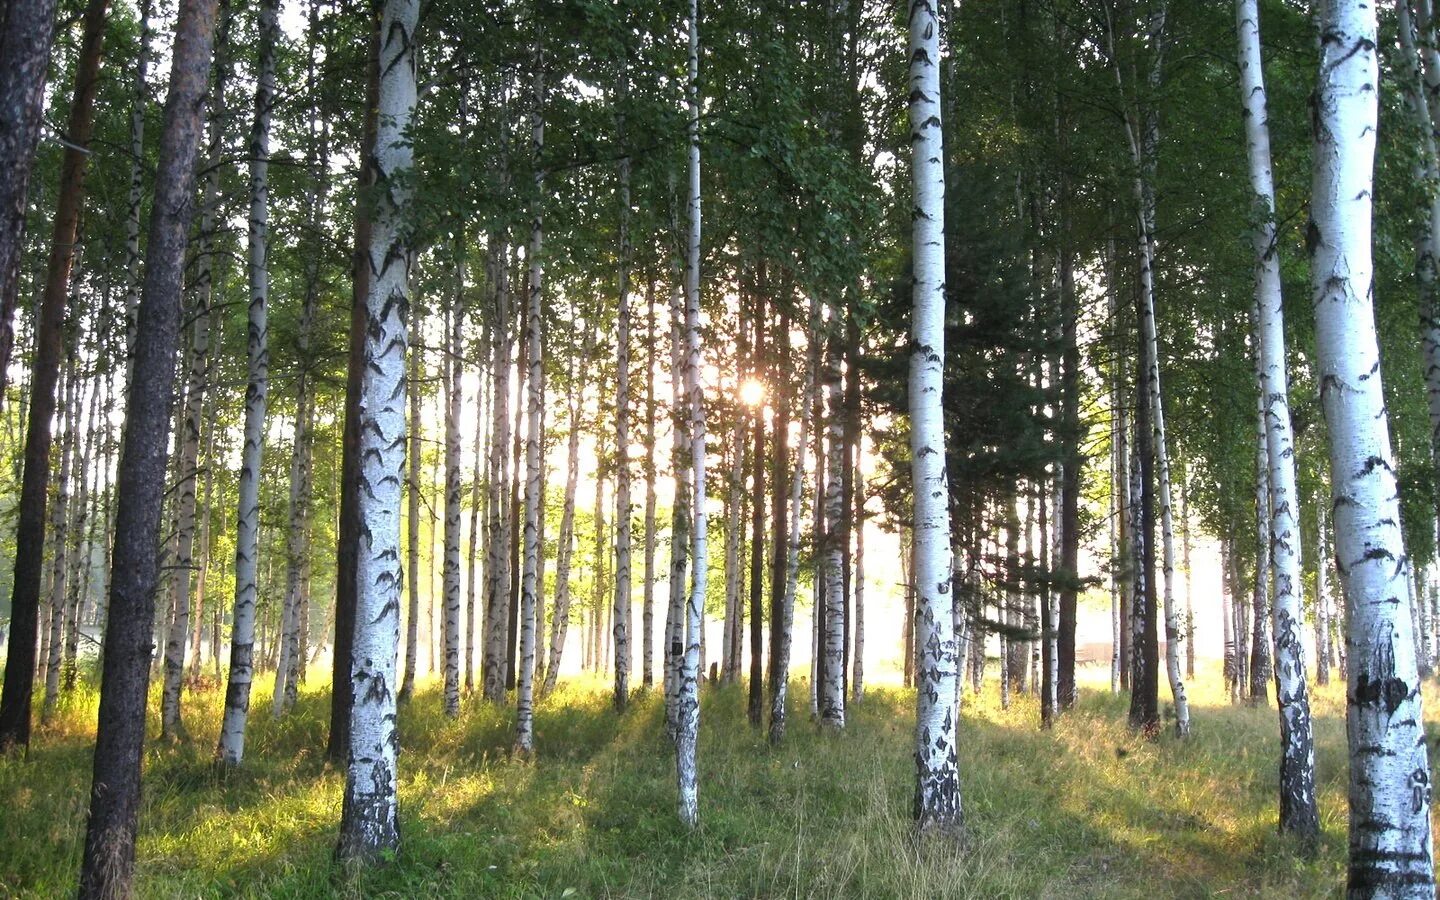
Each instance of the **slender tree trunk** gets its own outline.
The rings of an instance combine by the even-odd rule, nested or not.
[[[1257,344],[1261,363],[1270,509],[1271,554],[1275,571],[1274,625],[1275,645],[1275,678],[1281,730],[1280,828],[1313,845],[1319,838],[1319,824],[1315,793],[1314,748],[1304,653],[1301,641],[1302,611],[1299,511],[1288,395],[1280,273],[1274,218],[1274,192],[1269,141],[1267,102],[1262,68],[1257,0],[1236,0],[1243,111],[1251,187],[1260,217],[1251,237],[1256,259]]]
[[[255,114],[249,142],[250,170],[250,204],[248,254],[249,297],[247,338],[249,377],[245,408],[244,440],[238,484],[239,510],[236,533],[236,580],[229,676],[217,756],[225,765],[236,766],[242,762],[251,688],[254,612],[259,589],[257,574],[260,516],[259,496],[269,384],[268,313],[269,283],[268,253],[269,247],[268,166],[271,116],[275,87],[275,46],[278,35],[278,0],[262,0],[259,6],[259,39]],[[298,637],[298,608],[287,603],[285,644],[289,658],[282,657],[277,678],[293,680],[293,649]]]
[[[751,534],[749,552],[749,617],[750,655],[747,713],[750,724],[757,728],[762,725],[764,696],[763,669],[762,593],[764,584],[765,496],[764,472],[765,468],[764,444],[765,426],[762,406],[758,403],[751,413],[753,419],[751,427],[753,443],[750,500],[751,516]],[[765,360],[764,338],[765,298],[762,290],[755,295],[755,358]],[[737,651],[741,643],[737,634]],[[734,654],[738,664],[740,654]]]
[[[772,677],[769,740],[773,746],[783,741],[787,723],[788,678],[793,640],[795,602],[798,590],[806,459],[818,380],[819,354],[818,340],[819,304],[817,295],[811,294],[808,330],[809,355],[801,396],[801,414],[794,462],[789,474],[787,503],[789,524],[784,557],[785,570],[782,607],[778,616],[772,617],[772,642],[771,665]],[[787,351],[782,358],[788,359],[788,317],[782,320],[782,345]],[[784,448],[783,441],[778,435],[788,431],[777,424],[776,459],[780,459]],[[787,396],[782,393],[781,410],[788,416]],[[776,523],[778,541],[781,521],[778,517]],[[780,483],[777,478],[776,487],[777,495]]]
[[[176,571],[172,626],[166,636],[161,714],[162,739],[179,740],[188,737],[181,716],[181,697],[195,567],[196,495],[201,422],[212,363],[209,350],[211,327],[216,316],[213,303],[217,229],[220,212],[220,175],[225,149],[224,125],[226,118],[225,96],[230,68],[227,50],[230,14],[228,4],[223,4],[212,95],[207,170],[201,200],[197,273],[192,288],[194,299],[192,307],[193,326],[184,407],[177,443],[178,455]]]
[[[0,17],[5,26],[0,36],[0,146],[0,214],[0,399],[4,394],[14,341],[13,321],[19,287],[20,265],[24,243],[28,187],[44,112],[44,99],[56,14],[56,0],[21,0],[9,4]],[[94,59],[98,67],[100,37],[95,38]],[[81,154],[77,170],[82,172],[85,156]],[[86,142],[72,140],[73,144],[83,147]],[[28,732],[19,743],[28,744]],[[12,635],[11,646],[19,639]],[[61,223],[57,215],[56,230]]]
[[[444,617],[443,621],[444,713],[451,718],[459,716],[461,679],[460,588],[461,494],[462,488],[460,419],[462,402],[461,378],[462,330],[466,276],[465,263],[465,242],[463,237],[455,242],[455,295],[448,317],[444,365],[448,371],[445,450],[445,501],[443,574]]]
[[[77,384],[79,380],[73,338],[65,361],[63,395],[64,399],[57,410],[57,427],[61,430],[60,467],[56,487],[56,502],[52,514],[51,530],[53,542],[48,605],[48,634],[45,641],[45,698],[41,718],[49,720],[57,707],[61,669],[63,631],[69,556],[69,523],[70,483],[76,444],[76,424],[73,412],[77,404]]]
[[[484,657],[482,665],[484,698],[493,703],[503,703],[505,698],[506,630],[511,599],[510,586],[510,519],[509,505],[511,418],[509,404],[511,359],[510,340],[510,298],[505,234],[497,232],[491,239],[496,259],[495,308],[492,332],[494,343],[493,369],[496,374],[492,410],[491,478],[489,487],[490,541],[487,551],[487,579]]]
[[[910,91],[909,116],[911,132],[913,209],[912,217],[913,303],[909,392],[911,465],[914,490],[914,528],[919,660],[917,671],[916,789],[914,811],[919,831],[944,834],[958,840],[964,829],[957,758],[958,658],[953,624],[949,500],[942,401],[944,354],[944,202],[945,196],[939,74],[939,29],[933,5],[913,0],[909,7]]]
[[[363,536],[357,552],[357,594],[351,687],[350,744],[337,853],[340,860],[373,863],[398,850],[395,665],[399,631],[399,598],[403,577],[399,564],[399,516],[406,433],[405,413],[407,336],[405,315],[410,299],[410,269],[414,253],[406,224],[412,199],[408,178],[414,151],[405,136],[416,104],[414,32],[418,15],[419,0],[386,0],[382,13],[378,123],[374,145],[365,154],[376,184],[384,187],[375,202],[369,259],[373,274],[368,295],[364,374],[359,407],[362,412],[359,510]]]
[[[550,656],[541,693],[547,694],[554,690],[560,669],[567,632],[571,603],[571,570],[575,537],[574,530],[575,508],[579,471],[580,438],[582,429],[580,416],[584,403],[583,387],[586,380],[593,341],[587,336],[577,376],[573,353],[570,357],[566,381],[568,396],[568,439],[565,487],[557,550],[556,577],[549,652]]]
[[[1329,583],[1330,556],[1328,550],[1327,519],[1327,505],[1323,500],[1315,505],[1317,516],[1317,545],[1315,561],[1316,579],[1315,618],[1316,636],[1316,677],[1318,685],[1328,685],[1330,681],[1331,633],[1331,601]]]
[[[686,585],[691,537],[691,479],[689,465],[690,442],[684,376],[686,353],[685,312],[685,289],[677,259],[672,276],[671,317],[672,452],[671,464],[674,493],[672,502],[671,553],[668,584],[669,590],[665,638],[665,688],[667,732],[678,742],[680,693],[686,646]],[[680,241],[683,237],[677,221],[672,221],[672,230]]]
[[[631,651],[631,554],[632,536],[631,469],[629,460],[630,428],[630,341],[631,329],[630,276],[632,254],[630,232],[631,198],[631,161],[627,154],[618,163],[619,198],[620,206],[617,328],[616,415],[616,561],[613,610],[614,664],[614,706],[618,712],[624,712],[628,701]],[[618,114],[618,135],[622,149],[626,142],[624,106],[628,101],[628,73],[622,70]]]
[[[771,467],[771,506],[772,528],[770,635],[768,670],[770,710],[769,739],[775,745],[783,739],[793,613],[787,592],[790,563],[790,511],[792,484],[803,483],[803,471],[794,478],[789,471],[790,383],[788,369],[790,358],[790,316],[781,308],[779,312],[771,378],[775,412]]]
[[[857,500],[855,524],[854,567],[852,591],[854,619],[851,696],[853,702],[858,703],[863,700],[865,691],[864,675],[865,623],[865,608],[864,527],[865,523],[864,500],[864,478],[857,458],[854,476]]]
[[[0,693],[0,752],[29,745],[36,642],[52,432],[68,294],[85,185],[106,17],[106,1],[89,0],[85,9],[54,223],[39,317],[30,384],[26,440],[17,515],[10,632],[4,686]],[[3,395],[13,337],[11,321],[16,297],[29,173],[38,133],[55,8],[54,0],[36,0],[11,6],[0,45],[0,159],[0,253],[0,399]],[[55,535],[57,556],[63,558],[63,530]],[[51,708],[55,696],[47,676],[46,706]]]
[[[414,694],[419,648],[420,535],[422,442],[424,428],[421,413],[421,383],[423,379],[423,319],[420,304],[416,302],[409,307],[409,333],[414,336],[410,343],[407,382],[409,412],[408,449],[406,456],[406,529],[407,567],[404,593],[406,600],[405,661],[398,701],[405,704]]]
[[[476,580],[480,565],[479,550],[483,520],[489,521],[482,508],[488,494],[483,489],[482,460],[488,456],[485,443],[487,418],[486,395],[486,381],[493,373],[487,374],[488,366],[482,366],[478,372],[475,400],[476,421],[472,447],[472,476],[470,496],[470,514],[467,552],[464,669],[464,689],[466,696],[473,692],[474,684],[476,593]],[[488,347],[488,333],[480,338],[481,358]],[[493,265],[487,271],[493,277]]]
[[[641,668],[642,686],[647,689],[653,685],[653,647],[657,528],[656,516],[657,498],[656,486],[657,478],[657,408],[655,391],[657,334],[656,325],[655,281],[653,275],[647,280],[646,307],[645,454],[643,463],[646,482],[645,491],[644,532],[644,568],[641,641]]]
[[[692,566],[691,584],[685,612],[685,648],[680,665],[677,705],[677,777],[679,818],[684,825],[693,829],[699,825],[698,784],[696,757],[700,717],[699,686],[708,564],[706,500],[706,423],[701,373],[704,365],[701,338],[700,303],[701,222],[700,126],[698,0],[690,0],[688,20],[689,43],[687,93],[688,109],[688,224],[685,275],[685,389],[689,419],[687,434],[691,450],[690,483],[692,527],[690,531]]]
[[[295,704],[307,657],[308,619],[308,575],[313,488],[312,484],[315,400],[311,383],[311,369],[314,365],[312,338],[319,299],[319,242],[327,201],[329,153],[328,124],[322,121],[318,110],[315,54],[312,45],[307,68],[307,92],[310,97],[309,126],[309,155],[313,173],[307,205],[309,225],[315,240],[305,264],[305,285],[298,339],[299,356],[296,383],[296,414],[290,470],[289,515],[286,544],[286,581],[284,606],[294,625],[289,642],[290,652],[282,656],[282,665],[276,679],[273,712],[278,719]],[[319,36],[319,0],[311,0],[308,27],[309,35]]]
[[[145,281],[138,310],[133,382],[127,387],[127,418],[117,476],[116,536],[107,621],[93,771],[79,894],[83,899],[121,897],[131,893],[149,675],[159,527],[165,489],[166,456],[187,238],[194,206],[192,198],[216,15],[216,0],[181,0],[178,6],[153,208],[150,224]]]
[[[525,491],[523,567],[519,621],[519,667],[516,684],[517,706],[515,750],[524,756],[533,752],[533,706],[538,598],[540,593],[542,548],[539,535],[543,476],[542,445],[542,413],[544,403],[542,321],[543,279],[543,221],[544,171],[540,166],[544,143],[544,115],[545,90],[542,33],[537,23],[533,81],[532,133],[532,161],[535,168],[535,194],[530,241],[527,256],[529,267],[528,301],[525,332],[528,373],[526,380],[528,399],[525,451]]]
[[[825,364],[822,375],[826,403],[827,469],[824,494],[826,531],[825,540],[819,544],[823,560],[825,599],[821,644],[822,673],[818,681],[820,722],[825,726],[838,729],[845,726],[845,699],[843,686],[845,642],[844,548],[841,542],[845,536],[843,499],[844,409],[838,336],[831,334],[827,340]],[[831,320],[832,330],[838,327],[838,315]]]
[[[1265,373],[1259,347],[1254,345],[1254,368],[1257,387],[1256,442],[1256,549],[1255,576],[1252,588],[1252,619],[1253,635],[1250,644],[1248,699],[1252,705],[1268,703],[1268,684],[1271,676],[1270,633],[1271,540],[1272,512],[1269,471],[1269,431],[1266,425],[1266,396]],[[1252,325],[1258,326],[1259,305],[1251,305]]]
[[[1404,605],[1409,565],[1403,545],[1398,492],[1381,378],[1372,299],[1371,223],[1378,78],[1376,10],[1362,0],[1331,0],[1321,7],[1320,65],[1316,91],[1314,174],[1309,235],[1317,343],[1317,379],[1328,428],[1337,557],[1349,615],[1350,670],[1347,693],[1347,732],[1350,749],[1350,844],[1348,890],[1351,897],[1429,897],[1435,892],[1428,761],[1413,638]]]

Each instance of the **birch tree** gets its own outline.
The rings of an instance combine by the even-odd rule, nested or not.
[[[524,756],[533,753],[533,711],[538,598],[541,587],[541,558],[540,525],[543,464],[541,456],[544,390],[542,323],[543,277],[543,201],[545,184],[541,158],[544,146],[545,65],[541,30],[536,24],[532,104],[532,163],[536,169],[531,232],[527,255],[529,278],[525,328],[528,398],[525,449],[525,492],[523,565],[519,619],[519,669],[516,682],[517,708],[515,750]]]
[[[1258,313],[1258,346],[1261,363],[1270,510],[1271,554],[1275,571],[1273,614],[1275,642],[1275,675],[1281,734],[1280,796],[1280,828],[1312,843],[1318,839],[1319,824],[1315,793],[1314,752],[1305,657],[1301,642],[1302,614],[1299,512],[1289,403],[1280,272],[1274,210],[1275,204],[1268,125],[1268,108],[1262,64],[1257,0],[1236,0],[1236,10],[1243,119],[1253,205],[1252,242],[1255,254],[1255,294]]]
[[[939,24],[934,6],[925,0],[911,0],[908,17],[912,196],[912,281],[913,303],[909,386],[911,473],[914,498],[913,522],[915,579],[917,586],[917,701],[915,818],[920,831],[960,837],[964,829],[957,758],[958,658],[953,624],[949,502],[943,417],[944,325],[945,295],[944,210],[945,192],[939,71],[940,49]]]
[[[386,0],[382,11],[378,118],[375,144],[365,152],[378,189],[368,256],[372,274],[367,299],[366,358],[360,403],[362,416],[359,515],[363,524],[357,556],[357,596],[351,686],[354,703],[350,717],[350,735],[337,857],[343,861],[375,862],[398,849],[396,696],[395,671],[403,574],[399,565],[399,517],[405,455],[406,420],[405,415],[407,333],[405,315],[410,299],[409,275],[413,254],[407,222],[413,190],[407,181],[414,154],[406,133],[417,102],[414,38],[419,9],[418,0]]]
[[[1379,367],[1379,353],[1373,306],[1372,201],[1379,79],[1376,8],[1363,0],[1327,0],[1320,8],[1320,57],[1314,104],[1314,152],[1311,218],[1308,228],[1321,402],[1328,427],[1337,564],[1347,602],[1348,642],[1347,736],[1349,741],[1349,892],[1351,896],[1430,897],[1435,890],[1430,812],[1430,777],[1411,622],[1407,608],[1408,559],[1403,546],[1395,469]]]
[[[176,554],[174,560],[176,574],[171,627],[165,641],[163,686],[161,710],[162,737],[170,741],[187,737],[181,716],[181,700],[195,565],[194,554],[199,450],[205,397],[212,364],[210,352],[216,249],[216,231],[220,214],[220,171],[224,164],[226,108],[225,95],[230,69],[227,48],[231,13],[227,2],[221,6],[220,36],[212,91],[207,170],[200,205],[199,244],[191,314],[193,318],[184,402],[176,444],[178,460]]]
[[[692,567],[689,595],[685,605],[684,650],[679,666],[676,712],[677,777],[680,821],[691,829],[699,825],[697,750],[700,713],[698,693],[707,578],[706,451],[706,424],[701,373],[703,365],[700,313],[701,209],[699,62],[698,0],[690,0],[688,22],[689,41],[686,92],[688,107],[688,223],[685,270],[685,389],[689,422],[688,435],[691,451],[689,492],[693,502],[690,532]]]
[[[259,496],[269,384],[268,312],[269,292],[269,196],[268,169],[272,109],[275,87],[275,46],[278,34],[278,0],[262,0],[259,6],[259,37],[255,113],[249,141],[250,171],[250,195],[247,269],[250,289],[247,336],[249,379],[246,393],[244,435],[238,488],[239,510],[237,520],[235,562],[236,579],[229,675],[217,755],[223,763],[234,767],[242,762],[253,672],[254,621],[258,586],[260,507]],[[286,604],[284,654],[289,656],[298,638],[298,604]],[[290,669],[289,661],[282,658],[281,666]]]
[[[462,237],[456,241],[454,266],[455,292],[447,318],[445,365],[448,371],[445,425],[445,485],[443,587],[444,608],[443,631],[444,709],[446,715],[453,718],[459,716],[461,678],[460,589],[461,492],[462,488],[460,419],[462,394],[461,377],[462,330],[465,282],[464,241]]]
[[[613,604],[614,674],[614,707],[622,713],[628,704],[631,651],[631,575],[632,523],[630,446],[630,350],[631,328],[630,276],[632,251],[630,233],[631,201],[631,160],[627,153],[618,161],[619,245],[616,366],[616,559]],[[628,61],[622,61],[617,120],[618,140],[623,148],[626,141],[624,105],[628,102]]]

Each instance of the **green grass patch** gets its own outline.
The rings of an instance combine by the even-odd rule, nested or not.
[[[702,826],[687,832],[676,819],[673,759],[657,694],[640,695],[623,716],[615,715],[600,680],[567,684],[537,708],[535,760],[511,757],[513,713],[469,699],[457,721],[443,717],[438,686],[428,684],[402,712],[401,801],[403,849],[393,864],[355,876],[331,863],[344,775],[323,761],[329,695],[312,689],[282,721],[272,719],[267,683],[257,683],[245,768],[226,774],[211,764],[223,695],[212,688],[185,697],[191,741],[171,748],[153,741],[147,753],[136,888],[142,897],[666,897],[1085,897],[1336,896],[1344,883],[1346,758],[1342,688],[1333,685],[1314,700],[1323,835],[1317,855],[1307,859],[1275,831],[1278,720],[1272,708],[1231,707],[1204,679],[1193,689],[1194,735],[1189,741],[1139,739],[1125,726],[1125,699],[1092,689],[1052,733],[1040,732],[1034,699],[1022,697],[1004,711],[993,693],[967,701],[960,747],[969,840],[964,848],[916,843],[911,834],[913,692],[872,689],[842,734],[824,734],[808,721],[801,683],[786,745],[776,750],[747,725],[741,688],[705,688],[700,747]],[[81,692],[38,731],[28,759],[0,759],[0,897],[72,896],[83,838],[97,697]]]

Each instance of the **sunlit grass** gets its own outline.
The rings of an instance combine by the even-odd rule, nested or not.
[[[137,884],[144,897],[660,897],[1010,897],[1331,896],[1341,892],[1345,849],[1344,689],[1334,684],[1314,697],[1323,841],[1311,859],[1275,832],[1278,722],[1273,707],[1231,706],[1213,676],[1192,685],[1193,737],[1139,739],[1125,725],[1126,703],[1098,679],[1052,733],[1040,732],[1035,699],[1022,696],[1004,710],[994,689],[966,701],[961,763],[970,838],[964,848],[915,843],[910,832],[912,693],[872,689],[842,734],[821,734],[805,719],[805,686],[797,685],[789,740],[776,750],[746,724],[741,689],[706,689],[700,750],[702,827],[689,834],[676,821],[673,763],[658,695],[643,695],[618,717],[598,679],[564,685],[537,709],[537,759],[512,758],[512,714],[469,699],[458,721],[444,718],[436,685],[428,685],[402,713],[402,854],[392,866],[357,876],[340,874],[331,862],[344,775],[323,761],[329,695],[305,690],[293,715],[272,719],[267,682],[257,683],[245,768],[222,774],[211,763],[222,698],[213,688],[186,697],[187,744],[148,747]],[[69,896],[73,891],[83,836],[96,696],[83,689],[37,735],[29,758],[0,761],[0,897]]]

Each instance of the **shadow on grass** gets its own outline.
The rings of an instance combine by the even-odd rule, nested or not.
[[[331,863],[344,776],[323,759],[329,694],[305,691],[293,713],[277,721],[258,682],[244,768],[222,773],[211,761],[222,696],[215,690],[187,696],[188,744],[148,747],[137,887],[141,896],[372,897],[839,897],[1211,896],[1222,891],[1252,896],[1324,896],[1339,889],[1344,857],[1345,729],[1333,688],[1315,704],[1320,797],[1326,830],[1316,859],[1302,860],[1275,831],[1277,730],[1274,710],[1197,702],[1193,738],[1143,741],[1126,729],[1124,699],[1089,691],[1053,732],[1040,732],[1032,697],[1001,710],[993,692],[967,699],[960,746],[969,840],[966,850],[915,844],[911,834],[913,692],[872,689],[841,734],[822,733],[808,721],[803,690],[793,690],[788,741],[776,749],[747,724],[740,687],[704,689],[700,748],[702,825],[690,832],[676,818],[673,754],[658,693],[637,694],[626,713],[617,716],[597,680],[563,686],[536,708],[536,759],[512,757],[513,713],[468,697],[458,720],[444,717],[436,685],[421,690],[400,712],[402,853],[393,864],[351,877]],[[93,702],[79,702],[39,733],[29,761],[0,760],[0,896],[69,896],[79,864],[93,729]]]

